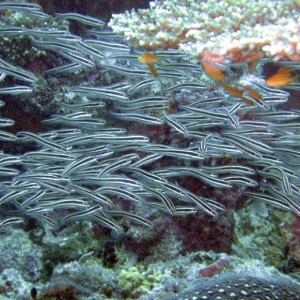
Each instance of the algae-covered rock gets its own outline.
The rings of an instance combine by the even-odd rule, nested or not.
[[[0,273],[7,269],[16,269],[20,275],[24,278],[29,281],[34,282],[40,279],[42,266],[42,249],[31,241],[27,233],[19,229],[14,229],[9,235],[1,236],[0,249]]]
[[[232,246],[233,253],[240,257],[249,258],[258,258],[270,265],[280,268],[283,262],[286,242],[284,225],[292,216],[291,212],[276,211],[270,207],[267,216],[263,213],[262,215],[250,206],[234,213],[234,218],[236,223],[234,233],[234,242]]]

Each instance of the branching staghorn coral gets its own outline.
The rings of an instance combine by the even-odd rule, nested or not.
[[[178,48],[194,57],[209,61],[220,62],[228,61],[235,62],[250,62],[265,58],[271,58],[275,60],[286,60],[300,61],[300,25],[299,7],[296,1],[266,1],[262,0],[238,1],[225,1],[211,0],[207,1],[181,0],[157,0],[150,3],[150,9],[142,9],[121,14],[115,14],[109,24],[116,32],[124,35],[126,40],[132,42],[135,47],[155,49],[161,49]]]

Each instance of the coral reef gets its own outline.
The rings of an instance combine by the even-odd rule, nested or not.
[[[252,210],[252,206],[240,210],[236,213],[234,215],[236,222],[233,247],[233,253],[240,257],[245,257],[254,258],[258,257],[268,265],[272,265],[281,270],[283,266],[283,259],[287,253],[285,248],[289,243],[287,236],[288,230],[283,226],[278,225],[281,224],[289,224],[291,217],[288,213],[278,212],[271,210],[267,220],[266,220],[265,216],[260,216],[257,212]]]
[[[19,273],[25,280],[35,282],[40,279],[42,266],[41,260],[42,256],[42,249],[37,245],[32,242],[28,237],[28,233],[25,233],[23,230],[17,229],[11,232],[11,234],[1,237],[0,251],[1,255],[0,260],[0,273],[7,269],[13,269],[18,270]]]
[[[88,231],[88,224],[71,224],[66,232],[62,232],[56,239],[47,227],[41,247],[42,255],[35,257],[41,267],[40,272],[40,280],[35,281],[25,276],[21,269],[16,265],[10,264],[15,268],[6,268],[0,275],[0,294],[8,299],[30,299],[29,294],[35,291],[38,299],[90,299],[135,299],[167,299],[185,288],[195,286],[193,290],[197,292],[197,286],[204,284],[212,288],[213,283],[225,281],[224,287],[228,281],[235,282],[236,278],[251,276],[252,280],[266,284],[271,283],[263,279],[276,277],[284,284],[296,284],[288,277],[283,278],[278,271],[265,265],[262,260],[245,259],[243,254],[236,253],[241,256],[218,254],[211,252],[191,252],[184,255],[176,253],[171,257],[163,258],[159,255],[161,250],[148,255],[147,259],[138,262],[141,256],[135,256],[131,253],[120,243],[116,247],[116,264],[106,267],[104,257],[100,252],[104,247],[102,243],[110,237],[103,235],[102,239]],[[19,246],[18,258],[21,266],[28,253],[26,247]],[[13,238],[17,248],[18,243],[26,245],[32,243],[27,234],[20,240]],[[220,274],[222,279],[215,278],[211,281],[206,278]],[[33,230],[37,236],[41,229],[37,228]],[[46,276],[49,271],[49,260],[52,264],[51,272]],[[57,259],[52,255],[57,250]],[[74,235],[77,230],[77,242]],[[236,276],[228,275],[231,273],[237,274]],[[83,242],[87,238],[90,242]],[[185,291],[178,295],[185,295]],[[259,231],[256,238],[260,237]],[[67,232],[74,232],[72,235]]]
[[[199,5],[192,1],[186,1],[186,16],[178,19],[182,32],[173,39],[184,51],[172,49],[153,52],[142,52],[123,42],[122,37],[106,29],[102,20],[77,13],[65,13],[52,17],[41,11],[37,3],[0,2],[2,43],[9,42],[0,52],[0,92],[1,96],[0,139],[0,232],[5,235],[0,246],[1,258],[0,294],[11,299],[34,298],[43,299],[163,299],[194,296],[200,291],[197,285],[190,294],[180,290],[202,281],[217,294],[214,283],[224,284],[224,293],[238,293],[225,290],[231,281],[244,290],[244,282],[235,278],[241,274],[254,284],[247,288],[247,294],[255,293],[254,285],[262,286],[261,296],[267,295],[271,284],[282,284],[282,291],[272,288],[277,297],[295,297],[294,292],[287,290],[286,286],[298,286],[291,278],[269,281],[262,277],[279,276],[279,271],[267,267],[272,266],[297,278],[300,264],[298,227],[300,211],[299,196],[299,104],[291,101],[299,95],[299,63],[291,61],[276,63],[270,58],[297,60],[299,48],[290,48],[300,32],[292,33],[299,27],[292,2],[287,2],[288,9],[284,10],[281,2],[270,2],[260,11],[261,1],[255,1],[257,7],[235,38],[239,40],[242,54],[232,59],[233,49],[214,47],[214,56],[209,56],[197,43],[209,48],[204,40],[181,41],[182,34],[188,34],[183,24],[188,18],[195,22],[188,12],[192,8],[196,11]],[[211,32],[210,41],[221,43],[225,33],[232,34],[234,22],[238,25],[254,3],[222,1],[217,4],[232,16],[223,33]],[[266,15],[262,21],[263,25],[277,30],[271,41],[252,40],[240,38],[252,24],[262,18],[261,12]],[[235,60],[241,63],[221,65],[200,61],[198,57],[213,61]],[[279,40],[280,27],[291,21],[285,40]],[[84,29],[75,33],[70,31],[69,20],[80,23]],[[202,12],[213,14],[217,6],[202,4]],[[161,39],[159,47],[164,48],[177,46]],[[152,13],[162,2],[154,2],[145,16]],[[187,27],[198,37],[200,27]],[[266,58],[252,66],[246,62]],[[192,59],[190,47],[197,47]],[[160,19],[169,12],[161,9]],[[219,19],[227,22],[229,16],[225,15]],[[13,44],[13,52],[6,51]]]
[[[296,61],[300,60],[299,29],[299,13],[295,7],[294,1],[270,1],[266,2],[262,0],[256,1],[224,1],[210,0],[205,2],[180,0],[157,0],[150,3],[150,8],[118,14],[114,14],[109,24],[117,33],[124,34],[126,40],[131,42],[137,47],[155,49],[160,48],[165,49],[178,48],[194,57],[215,62],[229,61],[234,62],[250,62],[265,58],[271,58],[275,60],[286,59]]]
[[[5,300],[16,299],[30,299],[30,293],[32,285],[24,279],[22,275],[15,269],[11,268],[8,268],[1,272],[0,279],[0,291],[1,299]],[[23,255],[23,252],[19,252],[22,253]]]

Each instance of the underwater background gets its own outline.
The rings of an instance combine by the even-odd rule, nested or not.
[[[300,299],[300,103],[300,1],[226,0],[158,0],[154,1],[112,0],[64,1],[42,0],[38,1],[0,1],[0,300],[9,299],[117,299]]]

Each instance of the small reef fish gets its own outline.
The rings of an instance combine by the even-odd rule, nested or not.
[[[220,81],[225,79],[225,75],[216,65],[203,61],[202,64],[204,70],[207,74],[207,75],[213,79]]]
[[[249,87],[245,86],[244,85],[244,89],[248,92],[250,96],[254,98],[255,100],[262,101],[262,95],[253,89]]]
[[[277,72],[277,73],[271,76],[266,80],[266,84],[270,87],[277,87],[275,88],[283,87],[287,85],[296,79],[300,75],[296,75],[292,72],[294,72],[294,69],[292,68],[281,67]]]
[[[245,91],[252,97],[259,102],[262,102],[262,97],[259,93],[252,89],[248,87],[241,86],[240,88],[230,85],[225,82],[226,78],[225,74],[217,65],[207,62],[203,61],[202,64],[204,70],[207,74],[208,76],[217,81],[218,81],[221,86],[228,92],[232,95],[238,97],[244,101],[247,105],[252,106],[256,103],[250,98],[245,96],[244,93]],[[264,103],[259,103],[262,104]]]
[[[150,52],[145,52],[138,58],[139,62],[140,62],[147,65],[149,68],[151,72],[154,77],[158,77],[158,73],[154,65],[154,63],[161,63],[159,58],[154,54]]]
[[[228,92],[232,95],[238,97],[244,101],[247,105],[252,106],[255,104],[253,100],[249,98],[244,96],[244,90],[242,89],[237,88],[229,85],[223,82],[220,82],[220,85]]]
[[[242,97],[244,92],[243,89],[240,89],[232,86],[226,83],[222,82],[220,82],[220,84],[226,91],[232,95],[240,98]]]
[[[243,87],[245,91],[251,98],[249,98],[244,95],[242,98],[242,99],[245,103],[249,102],[251,107],[251,105],[254,105],[254,103],[255,102],[262,107],[266,109],[268,108],[268,105],[267,105],[264,100],[263,102],[263,98],[262,94],[261,94],[252,88],[247,86],[243,86]],[[254,100],[254,102],[252,101]],[[253,104],[251,104],[252,102]]]

